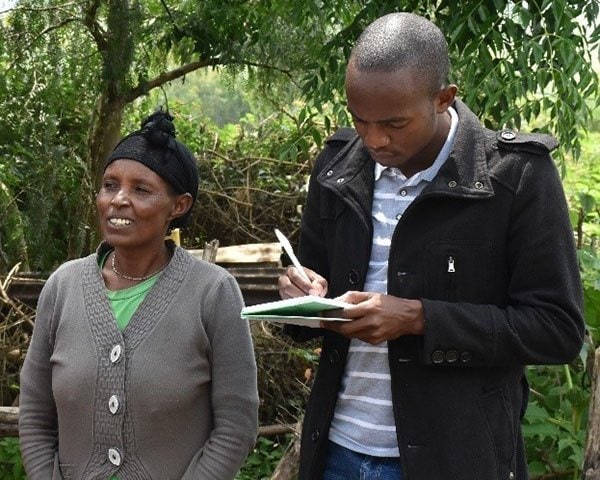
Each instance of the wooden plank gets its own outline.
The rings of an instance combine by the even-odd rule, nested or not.
[[[0,438],[5,437],[18,437],[18,407],[0,407]]]
[[[216,263],[221,265],[228,264],[243,264],[258,263],[273,264],[273,266],[280,266],[281,248],[279,242],[273,243],[261,243],[226,246],[219,246],[216,258]],[[201,259],[203,254],[203,249],[189,249],[188,251],[196,257]]]

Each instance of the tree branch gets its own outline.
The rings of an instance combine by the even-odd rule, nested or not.
[[[95,0],[90,3],[89,8],[85,12],[84,20],[84,24],[88,29],[97,46],[100,52],[106,52],[108,47],[107,42],[104,31],[101,27],[96,21],[96,15],[100,5],[100,0]]]
[[[145,82],[139,84],[133,88],[121,98],[122,104],[128,104],[153,89],[161,86],[170,81],[174,80],[194,71],[214,64],[214,61],[200,60],[183,65],[173,70],[165,72]]]

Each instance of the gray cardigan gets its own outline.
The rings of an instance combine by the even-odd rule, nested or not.
[[[21,374],[19,431],[24,464],[30,480],[108,479],[115,474],[120,480],[233,479],[254,443],[257,432],[258,400],[255,363],[248,323],[239,318],[243,300],[235,280],[222,268],[196,259],[177,246],[172,259],[123,332],[118,329],[106,294],[97,259],[109,246],[104,243],[96,254],[66,263],[50,276],[40,296],[32,341]]]

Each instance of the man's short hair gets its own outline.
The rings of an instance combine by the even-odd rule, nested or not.
[[[397,12],[380,17],[369,25],[362,33],[352,51],[350,59],[359,71],[372,72],[378,71],[391,72],[403,69],[412,69],[423,81],[431,84],[432,94],[446,85],[450,64],[446,39],[438,27],[428,20],[415,14],[403,12]]]

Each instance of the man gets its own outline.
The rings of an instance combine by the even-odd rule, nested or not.
[[[343,129],[330,138],[315,164],[302,223],[299,257],[311,282],[306,282],[292,266],[278,279],[282,298],[311,294],[339,297],[355,305],[343,311],[349,322],[322,322],[322,329],[286,328],[298,341],[323,334],[323,351],[305,415],[301,448],[300,479],[505,480],[528,478],[520,421],[526,409],[528,393],[524,364],[562,364],[576,357],[583,342],[582,293],[571,228],[561,183],[549,153],[558,143],[546,135],[524,135],[507,130],[495,132],[484,129],[471,111],[456,97],[457,87],[446,83],[449,70],[447,44],[440,30],[421,16],[397,12],[378,19],[363,32],[351,54],[346,73],[347,104],[356,129]]]

